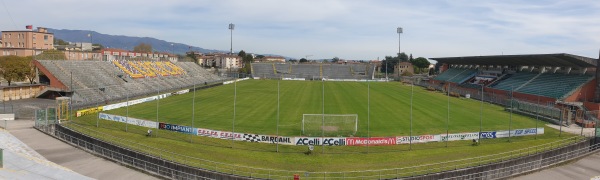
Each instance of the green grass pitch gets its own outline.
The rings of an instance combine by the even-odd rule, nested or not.
[[[518,150],[534,146],[553,142],[574,136],[546,127],[544,135],[495,139],[483,139],[480,146],[472,146],[470,141],[459,141],[417,144],[412,144],[412,149],[407,145],[364,147],[336,146],[315,147],[314,155],[305,155],[306,146],[279,146],[276,153],[276,146],[272,144],[255,143],[217,139],[160,130],[156,131],[158,137],[145,137],[147,128],[131,126],[111,121],[99,120],[92,114],[75,119],[66,125],[87,134],[133,149],[187,164],[213,170],[230,172],[230,165],[293,171],[299,173],[308,172],[368,170],[409,167]],[[397,82],[331,82],[309,81],[280,81],[280,119],[279,134],[285,136],[300,136],[302,114],[320,114],[322,109],[322,88],[324,83],[325,101],[325,114],[358,114],[359,120],[357,136],[367,136],[367,119],[369,119],[370,136],[386,136],[409,135],[410,125],[410,98],[411,86],[403,85]],[[194,127],[231,131],[233,116],[234,86],[237,86],[236,101],[235,132],[276,135],[277,103],[277,80],[246,80],[231,84],[196,91]],[[446,125],[448,114],[448,97],[439,92],[431,92],[415,85],[413,104],[413,135],[446,133]],[[479,131],[481,107],[478,100],[450,97],[450,116],[449,133],[472,132]],[[159,121],[188,126],[192,124],[192,106],[193,92],[181,95],[175,95],[159,101]],[[493,104],[483,103],[483,130],[509,130],[511,115],[504,108]],[[153,101],[129,107],[129,116],[142,119],[155,120],[157,101]],[[542,127],[547,123],[513,113],[511,129],[523,128]],[[165,152],[171,152],[200,159],[196,161],[188,158],[169,157]],[[126,108],[120,108],[106,112],[111,114],[126,115]],[[370,118],[367,118],[367,92],[370,83]],[[289,178],[293,173],[287,171],[279,174]],[[207,164],[205,160],[223,163],[219,165]],[[341,174],[326,174],[330,177],[341,177]],[[274,172],[263,172],[264,178],[271,177],[266,175]],[[498,155],[503,157],[514,154]],[[357,175],[368,175],[368,173],[361,173]],[[98,120],[99,128],[95,127]]]
[[[309,81],[280,81],[280,109],[279,134],[285,136],[301,136],[302,114],[320,114],[322,110],[323,86],[325,95],[324,104],[324,114],[358,114],[359,123],[356,136],[367,137],[367,127],[371,136],[385,136],[410,135],[410,105],[411,87],[394,82],[331,82]],[[240,82],[197,91],[195,97],[194,127],[227,131],[231,131],[234,115],[234,94],[236,94],[235,111],[235,132],[262,134],[276,134],[277,128],[277,80],[248,80]],[[413,135],[434,134],[446,133],[446,128],[449,114],[449,133],[472,132],[479,132],[481,117],[483,130],[504,130],[522,128],[534,128],[536,122],[529,118],[513,114],[511,125],[509,113],[499,106],[484,103],[482,112],[480,102],[472,99],[449,97],[450,107],[448,111],[448,97],[442,93],[427,91],[420,87],[415,86],[413,100]],[[177,95],[161,100],[158,104],[158,118],[159,122],[190,126],[192,122],[192,106],[193,92],[182,95]],[[129,108],[129,116],[152,121],[156,120],[157,103],[155,101],[134,106]],[[126,115],[126,108],[106,112],[111,114]],[[370,113],[368,113],[368,97],[370,83]]]

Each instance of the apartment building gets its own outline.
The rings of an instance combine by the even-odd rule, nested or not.
[[[0,51],[0,55],[5,56],[11,55],[22,56],[32,56],[33,54],[37,55],[43,52],[41,51],[54,49],[53,45],[54,39],[53,33],[48,33],[47,28],[39,27],[34,31],[31,25],[27,25],[25,30],[6,31],[2,31]]]

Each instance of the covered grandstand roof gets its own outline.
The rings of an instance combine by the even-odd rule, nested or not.
[[[437,61],[441,63],[451,64],[474,65],[510,65],[514,66],[523,65],[543,66],[564,67],[596,67],[598,60],[592,58],[569,54],[563,53],[557,54],[539,54],[517,55],[505,55],[483,56],[450,57],[434,58],[429,58]]]

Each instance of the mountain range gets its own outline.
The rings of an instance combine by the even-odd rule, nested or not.
[[[133,48],[141,43],[149,44],[153,47],[154,51],[171,53],[182,54],[191,50],[198,51],[202,53],[221,52],[229,52],[227,51],[209,49],[188,45],[186,44],[169,42],[151,37],[138,37],[119,35],[109,35],[87,30],[76,30],[54,29],[49,28],[48,31],[54,34],[55,38],[70,42],[90,42],[100,44],[107,48],[113,48],[129,50],[133,50]],[[89,33],[92,37],[88,36]]]

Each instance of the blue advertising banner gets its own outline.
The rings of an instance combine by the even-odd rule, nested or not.
[[[497,132],[495,131],[491,131],[493,132],[481,132],[481,134],[480,134],[482,139],[488,139],[497,138],[496,134]]]
[[[186,126],[182,126],[173,124],[161,123],[163,122],[159,123],[159,129],[161,129],[173,131],[189,134],[192,134],[196,135],[197,131],[192,127]]]

